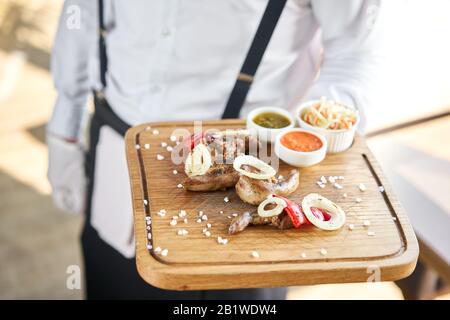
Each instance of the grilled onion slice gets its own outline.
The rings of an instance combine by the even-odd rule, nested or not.
[[[235,158],[233,165],[234,169],[242,174],[254,179],[262,180],[267,179],[274,177],[276,173],[275,169],[263,161],[253,156],[249,155],[242,155]],[[248,165],[253,167],[261,171],[257,173],[251,172],[241,168],[244,165]]]
[[[280,214],[284,209],[287,205],[287,204],[283,199],[271,196],[270,195],[267,199],[262,202],[261,203],[258,207],[258,215],[264,218],[267,218],[275,216]],[[265,209],[265,207],[270,204],[276,204],[276,207],[272,209],[268,210]]]
[[[189,154],[186,160],[185,165],[185,172],[189,177],[201,175],[205,174],[212,165],[212,160],[210,152],[207,147],[203,144],[197,144],[194,148]]]
[[[346,216],[344,211],[337,205],[333,202],[326,198],[316,193],[311,193],[306,196],[302,201],[302,209],[305,215],[310,222],[315,226],[320,229],[325,230],[336,230],[340,228],[345,224]],[[312,213],[311,208],[314,207],[327,211],[331,217],[328,221],[323,221],[319,219]]]

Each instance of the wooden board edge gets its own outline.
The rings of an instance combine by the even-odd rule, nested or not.
[[[397,216],[396,224],[399,229],[398,231],[403,235],[406,246],[405,251],[417,262],[419,255],[419,244],[411,223],[405,209],[401,203],[397,198],[391,185],[388,180],[384,174],[382,169],[375,157],[370,150],[369,146],[368,148],[369,151],[366,155],[371,167],[380,181],[384,189],[384,193],[383,196],[387,197],[392,205],[395,212]]]
[[[312,263],[305,264],[304,268],[299,269],[297,264],[294,270],[292,264],[280,264],[269,266],[265,265],[261,266],[257,265],[253,266],[242,265],[241,272],[235,272],[237,266],[230,267],[226,266],[182,267],[173,266],[169,268],[158,266],[160,263],[155,260],[144,250],[143,255],[137,256],[136,262],[138,272],[143,279],[150,284],[161,289],[182,291],[187,290],[224,289],[278,287],[288,286],[339,283],[349,283],[349,273],[353,282],[363,282],[394,281],[407,277],[415,268],[417,260],[414,254],[407,252],[400,256],[386,260],[373,261],[365,268],[360,268],[360,262],[342,262],[329,267],[323,267],[323,263],[316,265]],[[323,276],[311,276],[311,270],[316,268],[320,264]],[[249,267],[253,268],[251,276],[244,271]],[[284,273],[283,277],[277,277],[280,273]],[[269,283],[264,279],[272,279]],[[228,285],[223,287],[224,282]]]

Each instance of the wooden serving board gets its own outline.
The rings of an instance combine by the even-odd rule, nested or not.
[[[133,201],[135,223],[136,261],[139,274],[149,283],[159,288],[179,290],[242,288],[287,286],[326,283],[378,281],[396,280],[407,276],[414,270],[418,255],[417,241],[406,214],[392,192],[377,163],[361,137],[357,137],[352,147],[346,152],[328,155],[324,161],[313,167],[300,169],[300,187],[290,198],[299,203],[306,194],[313,192],[319,193],[340,205],[347,214],[347,224],[337,231],[323,231],[311,226],[303,226],[299,229],[281,230],[267,226],[249,227],[240,234],[228,235],[227,230],[233,214],[256,208],[243,203],[237,196],[234,189],[205,193],[188,191],[178,187],[185,177],[183,164],[174,165],[171,159],[171,153],[161,146],[161,141],[174,146],[170,138],[175,129],[183,128],[193,132],[193,122],[167,122],[141,125],[130,129],[126,135],[126,146]],[[245,127],[245,122],[239,120],[203,121],[203,129],[233,129]],[[322,189],[315,183],[322,176],[345,176],[339,182],[344,189],[338,190],[329,183]],[[180,219],[177,225],[171,227],[170,222],[182,209],[187,212],[187,224]],[[212,223],[211,237],[205,237],[202,232],[207,223]],[[280,174],[285,175],[292,167],[280,161]],[[208,220],[197,224],[199,210],[208,216]],[[169,250],[165,257],[155,252],[156,247]],[[218,235],[230,241],[225,245],[216,243]],[[176,233],[181,229],[186,229],[189,233],[183,237]],[[362,182],[368,189],[363,192],[357,187]],[[167,211],[165,218],[156,214],[162,209]],[[261,257],[256,258],[251,255],[251,251],[257,251]],[[371,221],[369,227],[362,225],[365,220]],[[157,160],[157,155],[163,155],[165,160]],[[349,230],[348,224],[353,224],[355,229]],[[224,203],[224,197],[228,197],[230,201]],[[384,187],[384,192],[379,191],[379,187]],[[152,224],[146,223],[149,216]]]

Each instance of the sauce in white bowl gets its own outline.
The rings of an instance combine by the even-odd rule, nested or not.
[[[247,119],[247,129],[256,134],[260,141],[264,143],[268,142],[270,143],[274,143],[278,134],[282,132],[295,126],[295,121],[294,117],[290,113],[290,112],[284,109],[276,107],[262,107],[253,110],[248,114]]]
[[[325,158],[327,149],[327,140],[322,136],[314,132],[299,128],[292,128],[280,133],[277,137],[275,143],[275,154],[283,161],[293,166],[300,167],[308,167],[320,163]]]

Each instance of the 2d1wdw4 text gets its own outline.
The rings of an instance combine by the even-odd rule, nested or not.
[[[277,305],[265,304],[219,304],[213,307],[211,306],[190,306],[181,304],[178,306],[173,307],[173,315],[193,315],[203,317],[210,315],[208,314],[225,315],[277,315]]]

